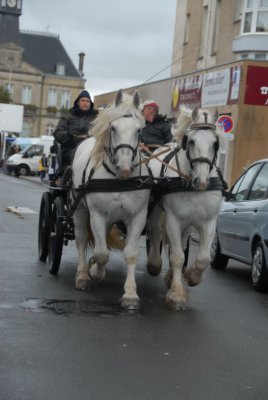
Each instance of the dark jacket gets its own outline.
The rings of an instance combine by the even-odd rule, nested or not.
[[[168,121],[164,115],[158,114],[153,121],[153,122],[146,121],[146,124],[141,133],[141,141],[145,144],[156,144],[161,145],[172,141],[173,138],[169,121]]]
[[[79,108],[74,106],[66,115],[61,118],[53,134],[57,142],[61,144],[62,150],[67,149],[75,148],[80,141],[84,139],[83,135],[87,135],[91,125],[93,121],[98,113],[99,112],[91,107],[87,112],[82,112]]]

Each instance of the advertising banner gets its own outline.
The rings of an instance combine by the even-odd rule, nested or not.
[[[182,104],[191,107],[197,106],[206,107],[212,107],[223,106],[227,104],[234,104],[238,102],[241,76],[241,65],[203,74],[194,75],[190,77],[176,79],[173,83],[172,94],[171,111],[176,112]]]
[[[201,107],[212,107],[226,105],[228,100],[229,91],[230,83],[230,68],[218,71],[211,72],[204,75],[203,83],[202,88],[201,103]]]
[[[254,105],[268,106],[268,67],[252,66],[248,66],[247,72],[246,85],[245,95],[244,102],[245,104]]]

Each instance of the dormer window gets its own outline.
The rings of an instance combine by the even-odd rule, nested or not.
[[[57,63],[56,66],[56,74],[59,75],[65,75],[65,64],[61,63]]]

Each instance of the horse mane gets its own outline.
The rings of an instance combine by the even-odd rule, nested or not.
[[[197,108],[199,107],[192,108],[182,105],[180,108],[180,113],[178,118],[175,124],[172,128],[172,133],[174,138],[176,142],[180,143],[186,131],[192,123],[197,124],[210,124],[215,125],[215,131],[219,138],[220,147],[224,147],[224,132],[222,127],[216,122],[217,114],[207,109]]]
[[[94,121],[92,126],[91,133],[96,139],[96,141],[91,154],[93,160],[96,166],[98,166],[102,160],[104,155],[105,149],[108,145],[109,139],[109,128],[111,123],[116,120],[121,118],[125,115],[131,114],[131,115],[139,120],[142,126],[144,125],[144,119],[139,108],[134,105],[134,96],[132,96],[127,93],[122,93],[122,101],[118,104],[116,104],[116,100],[110,105],[106,108],[100,112]]]

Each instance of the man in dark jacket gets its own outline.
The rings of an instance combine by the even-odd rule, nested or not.
[[[87,90],[83,90],[74,102],[73,106],[66,115],[61,118],[53,134],[56,142],[58,142],[61,146],[62,167],[60,172],[63,172],[67,165],[71,164],[74,151],[78,144],[85,139],[89,137],[89,130],[93,121],[98,113],[98,111],[94,109],[94,104],[91,99],[89,92]]]
[[[159,113],[159,105],[153,100],[148,100],[143,103],[142,113],[146,121],[146,124],[141,133],[141,140],[144,144],[149,146],[154,144],[158,145],[162,145],[166,143],[171,142],[173,138],[172,136],[170,124],[166,117],[160,114]]]

